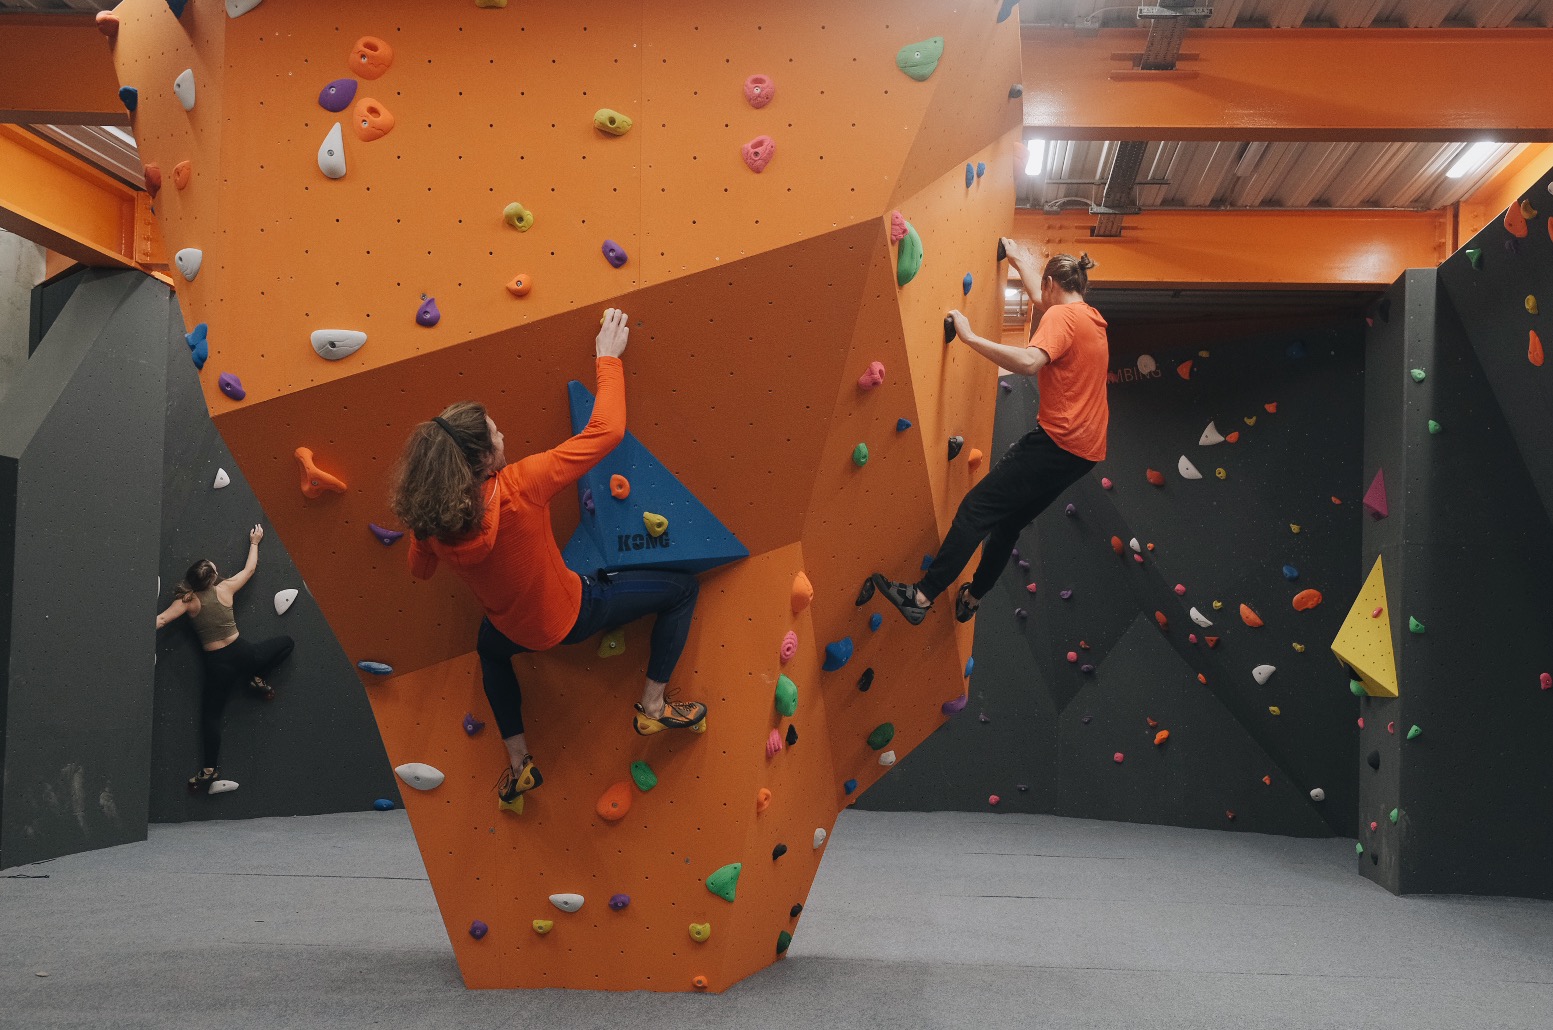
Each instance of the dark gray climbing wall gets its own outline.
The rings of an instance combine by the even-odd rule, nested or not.
[[[1461,251],[1435,270],[1411,271],[1389,292],[1369,338],[1370,380],[1366,403],[1366,476],[1385,468],[1390,513],[1365,529],[1362,568],[1383,556],[1400,697],[1361,702],[1366,722],[1356,763],[1361,785],[1359,867],[1392,891],[1553,896],[1547,857],[1553,849],[1553,766],[1547,761],[1549,731],[1553,729],[1553,692],[1541,689],[1540,674],[1553,671],[1553,531],[1547,506],[1553,484],[1547,442],[1553,431],[1553,369],[1531,365],[1526,354],[1529,329],[1547,323],[1527,311],[1525,300],[1553,271],[1553,248],[1542,219],[1534,219],[1530,236],[1508,252],[1502,225],[1487,227],[1468,247],[1482,250],[1479,271]],[[1426,627],[1422,635],[1409,632],[1410,616]],[[1405,737],[1413,724],[1423,732],[1415,741]]]
[[[199,720],[202,665],[193,628],[185,618],[159,632],[157,644],[151,802],[152,822],[296,815],[369,809],[375,799],[400,797],[360,679],[304,585],[278,535],[267,524],[257,573],[238,595],[235,611],[241,634],[255,640],[285,634],[297,641],[294,656],[271,678],[278,695],[272,703],[247,693],[233,694],[225,713],[221,773],[240,784],[239,791],[218,795],[190,795],[183,784],[200,766]],[[227,575],[246,561],[248,528],[267,520],[209,417],[187,346],[180,334],[166,353],[168,383],[161,553],[161,607],[171,602],[171,591],[193,560],[209,557]],[[274,593],[296,587],[299,596],[285,615],[276,615]],[[218,468],[227,470],[231,484],[217,491],[212,485]]]
[[[0,868],[145,838],[147,818],[147,769],[150,761],[152,652],[151,606],[156,585],[163,432],[164,348],[177,320],[165,286],[137,272],[84,272],[79,287],[0,402],[0,537],[0,571],[7,573],[0,590],[10,599],[0,661],[0,704],[5,708],[0,823]]]
[[[1359,584],[1363,358],[1360,323],[1214,344],[1205,357],[1194,349],[1148,356],[1113,350],[1109,457],[1025,532],[1019,546],[1031,569],[1008,568],[979,616],[969,706],[858,803],[864,808],[987,810],[989,795],[1000,796],[998,809],[1301,835],[1352,834],[1357,810],[1355,702],[1328,647]],[[1014,378],[1012,392],[1000,392],[994,454],[1033,426],[1037,398],[1033,380]],[[1315,610],[1296,612],[1290,599],[1309,586],[1329,599]],[[1210,420],[1239,442],[1200,447],[1199,439]],[[1112,551],[1112,535],[1144,545],[1142,563]],[[1205,477],[1191,482],[1177,472],[1184,454]],[[1256,684],[1251,671],[1262,663],[1277,667],[1265,686]],[[1251,629],[1238,613],[1248,603],[1266,624]],[[1215,624],[1202,630],[1187,615],[1192,605]],[[1165,474],[1164,487],[1151,486],[1144,475],[1150,467]],[[1153,744],[1159,729],[1171,734],[1162,746]],[[1295,566],[1299,579],[1285,579],[1284,565]],[[1190,379],[1176,369],[1190,359]]]

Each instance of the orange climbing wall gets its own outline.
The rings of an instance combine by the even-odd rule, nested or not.
[[[392,763],[427,762],[447,775],[443,785],[405,800],[462,971],[469,986],[558,986],[719,991],[770,962],[812,880],[850,777],[864,789],[885,772],[865,738],[887,720],[902,756],[942,722],[940,704],[961,694],[971,635],[941,612],[914,630],[890,611],[876,634],[852,600],[869,570],[906,577],[931,550],[974,476],[966,456],[990,449],[994,366],[940,337],[945,309],[962,306],[985,335],[998,338],[1002,278],[993,241],[1010,229],[1019,104],[1005,95],[1020,76],[1017,18],[996,24],[997,4],[956,11],[936,0],[729,6],[719,3],[516,4],[494,11],[463,3],[269,1],[233,20],[217,0],[192,0],[180,22],[161,0],[125,0],[114,56],[121,81],[141,91],[134,127],[145,161],[193,167],[186,189],[165,185],[156,206],[170,250],[202,249],[199,278],[177,284],[186,320],[209,323],[210,358],[201,377],[216,422],[350,657],[391,663],[395,676],[363,678]],[[366,526],[386,523],[390,469],[409,428],[458,398],[486,400],[515,454],[552,445],[568,433],[565,380],[592,382],[592,338],[604,305],[624,307],[634,326],[626,360],[631,430],[744,542],[752,557],[708,574],[676,686],[712,707],[706,735],[637,738],[628,716],[643,674],[647,627],[629,628],[625,656],[601,660],[592,644],[519,659],[531,743],[547,778],[520,818],[497,811],[491,788],[506,758],[493,726],[470,738],[460,725],[466,711],[489,721],[472,648],[479,610],[454,576],[412,581],[400,545],[384,549]],[[391,133],[368,143],[316,100],[364,34],[391,44],[394,64],[358,89],[396,117]],[[640,758],[661,780],[616,824],[598,818],[593,805]],[[922,235],[926,259],[915,281],[897,288],[888,214],[897,206]],[[897,48],[938,34],[948,41],[936,72],[918,83],[895,67]],[[303,445],[349,489],[304,499],[292,451]],[[338,363],[317,357],[308,334],[322,328],[365,330],[368,344]],[[335,121],[343,123],[347,174],[333,181],[317,169],[316,152]],[[744,166],[739,146],[761,133],[775,138],[776,157],[760,175]],[[705,876],[733,861],[744,865],[733,904],[706,891]],[[857,645],[850,665],[822,673],[824,643],[850,635]],[[782,719],[772,703],[779,671],[798,682],[798,713]],[[758,111],[743,100],[746,76],[771,76],[776,99]],[[607,106],[635,119],[624,137],[594,130],[593,112]],[[795,616],[787,594],[800,570],[814,582],[815,604]],[[197,104],[185,113],[170,86],[184,67],[196,70]],[[534,228],[518,234],[500,216],[512,200],[535,212]],[[556,504],[556,532],[566,540],[579,517],[570,493]],[[872,360],[887,365],[886,384],[864,394],[855,380]],[[413,320],[423,295],[436,297],[443,319],[429,330]],[[219,373],[239,375],[248,397],[234,403],[216,389]],[[792,725],[800,740],[768,760],[765,739]],[[631,260],[616,270],[599,253],[605,237],[621,243]],[[585,907],[567,915],[546,900],[553,893],[582,893]],[[784,668],[777,647],[791,628],[801,648]],[[521,300],[503,288],[520,271],[534,283]],[[947,461],[947,436],[966,436],[963,456]],[[965,163],[984,162],[987,174],[966,187]],[[709,941],[690,939],[691,922],[713,924]],[[849,458],[858,441],[873,455],[861,470]],[[865,667],[876,673],[872,691],[855,689]],[[491,927],[479,942],[466,932],[475,919]]]

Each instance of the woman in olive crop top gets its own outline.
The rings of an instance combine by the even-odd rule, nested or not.
[[[155,618],[158,630],[183,615],[189,615],[201,645],[206,674],[201,697],[201,729],[204,768],[187,782],[191,792],[206,791],[217,779],[222,714],[233,688],[243,686],[272,701],[275,691],[263,677],[289,657],[295,645],[290,636],[281,636],[254,643],[239,635],[232,609],[235,593],[247,583],[257,568],[259,543],[264,536],[262,527],[255,525],[249,534],[250,546],[245,566],[231,578],[221,578],[214,563],[204,558],[190,566],[183,580],[175,588],[175,601]]]

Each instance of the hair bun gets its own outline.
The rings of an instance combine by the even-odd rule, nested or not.
[[[1082,252],[1077,264],[1080,269],[1087,270],[1096,267],[1094,260],[1089,256],[1087,252]]]

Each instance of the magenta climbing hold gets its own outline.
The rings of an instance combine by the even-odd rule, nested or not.
[[[1388,514],[1388,508],[1383,469],[1377,469],[1376,474],[1365,494],[1363,500],[1363,506],[1366,512],[1375,520],[1386,518]]]
[[[476,735],[484,728],[485,724],[483,721],[477,719],[472,713],[467,713],[462,721],[462,726],[465,733],[470,736]]]
[[[790,630],[784,636],[779,649],[780,661],[784,664],[795,656],[798,646],[798,638],[795,632]]]
[[[775,147],[774,140],[766,135],[759,135],[742,146],[741,151],[745,163],[754,172],[758,173],[763,172],[774,156]]]
[[[968,694],[962,694],[954,699],[942,703],[941,708],[941,712],[946,715],[953,715],[962,712],[965,708],[968,702]]]
[[[996,806],[1000,803],[1001,799],[999,795],[994,794],[988,796],[988,804],[992,806]]]
[[[603,243],[601,249],[603,254],[611,265],[616,268],[621,267],[628,262],[628,255],[622,247],[611,239],[606,239]]]
[[[1070,651],[1066,655],[1067,661],[1071,664],[1076,664],[1079,656],[1076,651]]]
[[[892,244],[898,244],[908,233],[908,224],[899,210],[894,210],[890,216],[889,239]]]
[[[417,324],[428,328],[437,325],[441,318],[441,314],[433,297],[425,297],[416,312],[415,319]]]
[[[864,391],[869,391],[879,386],[884,382],[886,374],[886,367],[880,361],[872,361],[857,381],[859,388]]]
[[[373,523],[369,523],[369,530],[384,546],[390,546],[399,540],[405,534],[401,531],[391,530]]]
[[[774,97],[774,85],[771,79],[765,75],[756,74],[748,77],[744,84],[744,95],[746,100],[752,108],[760,109],[768,105]]]
[[[333,80],[322,89],[318,97],[318,105],[331,112],[339,112],[350,106],[355,98],[358,86],[357,81],[353,78]]]
[[[232,400],[240,401],[246,398],[246,392],[239,378],[233,373],[221,373],[218,379],[218,387],[220,391]]]
[[[773,728],[768,735],[766,743],[766,754],[769,759],[773,758],[784,749],[782,735],[777,729]]]

